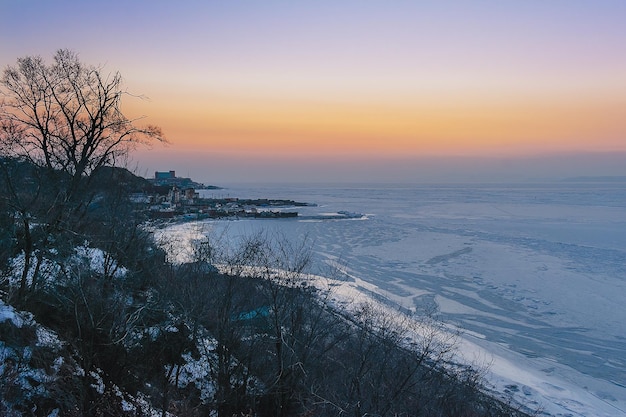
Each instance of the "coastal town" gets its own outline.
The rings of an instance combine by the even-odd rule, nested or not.
[[[234,197],[214,195],[210,197],[202,196],[200,190],[213,190],[218,191],[222,188],[215,186],[207,186],[184,177],[177,177],[175,171],[157,171],[153,178],[146,179],[150,185],[140,192],[132,193],[131,198],[133,202],[147,209],[151,219],[173,219],[186,220],[240,218],[273,219],[293,218],[298,217],[298,212],[293,210],[297,207],[314,206],[313,204],[284,199],[241,199]]]

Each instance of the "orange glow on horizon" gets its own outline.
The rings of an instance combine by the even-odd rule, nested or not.
[[[124,104],[130,113],[150,112],[149,122],[160,125],[173,146],[182,150],[240,151],[246,153],[307,153],[313,155],[331,154],[386,155],[484,155],[507,154],[516,155],[558,151],[626,151],[626,122],[622,119],[626,109],[626,100],[615,97],[592,97],[585,100],[559,100],[540,97],[519,99],[472,99],[468,97],[410,102],[385,100],[355,103],[345,102],[326,102],[298,99],[211,97],[207,98],[184,94],[174,95],[169,94],[147,104],[143,102]]]

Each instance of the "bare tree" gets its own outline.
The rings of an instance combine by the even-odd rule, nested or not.
[[[115,166],[138,144],[155,140],[165,141],[159,127],[151,126],[139,127],[136,120],[127,118],[121,111],[121,99],[125,94],[120,73],[107,74],[99,67],[88,65],[80,61],[76,53],[68,50],[58,50],[49,65],[41,57],[31,56],[19,58],[16,65],[5,68],[0,78],[0,158],[2,162],[5,206],[19,225],[14,236],[16,249],[24,253],[23,271],[18,298],[23,298],[28,287],[35,286],[44,251],[49,245],[52,235],[59,231],[77,232],[73,228],[84,213],[94,195],[86,192],[93,173],[103,166]],[[33,234],[35,223],[41,229],[36,240]]]
[[[113,165],[136,144],[154,139],[164,140],[160,129],[155,126],[137,127],[134,120],[129,119],[120,111],[121,99],[125,92],[122,88],[122,78],[119,72],[107,75],[99,68],[82,63],[75,52],[60,49],[54,56],[54,62],[48,66],[41,57],[26,57],[18,59],[17,65],[6,68],[0,81],[3,96],[2,109],[3,141],[11,147],[4,152],[29,159],[37,165],[68,174],[75,180],[92,172],[100,166]]]

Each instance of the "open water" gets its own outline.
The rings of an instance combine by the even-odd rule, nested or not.
[[[314,272],[323,274],[328,264],[340,264],[344,280],[357,278],[374,285],[376,294],[402,307],[416,311],[434,308],[445,321],[461,329],[468,344],[492,356],[494,389],[507,391],[552,415],[597,416],[626,415],[626,183],[574,183],[563,182],[548,184],[386,185],[234,185],[222,190],[203,191],[206,196],[289,199],[318,205],[289,209],[300,212],[300,219],[207,221],[207,230],[218,234],[224,231],[235,237],[264,230],[294,241],[309,239],[314,255]],[[329,220],[322,217],[341,211],[365,214],[363,219]]]

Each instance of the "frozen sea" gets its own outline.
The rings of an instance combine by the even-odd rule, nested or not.
[[[209,234],[224,231],[233,236],[252,234],[259,230],[276,231],[291,240],[311,239],[315,266],[323,274],[325,264],[341,264],[344,278],[369,295],[376,293],[401,307],[415,310],[435,308],[445,322],[460,328],[463,333],[460,350],[467,360],[491,364],[487,378],[493,389],[513,395],[516,401],[553,416],[626,416],[626,183],[559,182],[546,184],[368,185],[234,185],[222,190],[204,191],[209,195],[245,198],[279,198],[314,203],[318,206],[294,208],[302,219],[211,221],[203,223]],[[339,211],[364,213],[365,217],[359,220],[322,220],[315,217]]]

